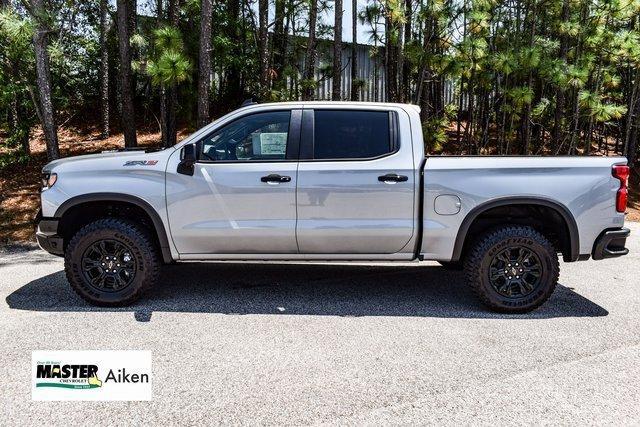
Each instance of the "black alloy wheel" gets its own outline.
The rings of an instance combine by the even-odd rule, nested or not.
[[[112,292],[124,289],[132,283],[135,277],[137,267],[135,259],[132,254],[132,250],[126,245],[120,241],[109,239],[105,239],[96,242],[90,245],[83,253],[81,264],[84,277],[90,285],[101,291]]]
[[[559,277],[559,262],[556,249],[547,237],[532,227],[520,225],[506,225],[489,230],[479,236],[471,246],[465,256],[464,269],[467,282],[483,304],[492,310],[503,313],[523,313],[528,312],[542,305],[553,293]]]
[[[125,218],[102,218],[88,224],[76,232],[65,248],[65,272],[72,289],[85,300],[95,305],[104,306],[121,306],[130,304],[135,301],[158,280],[161,263],[160,253],[151,230],[141,224]]]
[[[500,295],[509,298],[515,298],[524,297],[531,294],[539,286],[542,272],[542,268],[540,260],[534,252],[521,245],[510,246],[496,254],[492,259],[489,270],[489,279],[492,286]]]

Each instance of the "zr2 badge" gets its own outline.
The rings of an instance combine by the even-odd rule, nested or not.
[[[128,161],[122,166],[153,166],[157,164],[159,162],[156,160],[131,160],[133,161]]]

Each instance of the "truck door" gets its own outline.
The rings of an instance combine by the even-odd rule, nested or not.
[[[410,131],[401,137],[399,130],[399,115],[407,113],[373,108],[369,111],[314,107],[303,112],[300,160],[298,171],[297,196],[298,219],[296,232],[300,252],[307,254],[389,254],[401,251],[412,237],[414,224],[414,186],[415,180]]]
[[[301,110],[269,110],[245,115],[225,124],[197,142],[198,158],[192,176],[177,173],[173,158],[169,163],[167,171],[167,207],[172,238],[180,254],[256,254],[298,253],[295,235],[296,212],[295,193]]]

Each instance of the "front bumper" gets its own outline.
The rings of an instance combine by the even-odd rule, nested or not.
[[[626,228],[619,229],[607,230],[603,231],[595,241],[592,256],[593,260],[598,260],[622,256],[628,254],[629,250],[625,247],[626,239],[630,234],[630,230]]]
[[[64,254],[64,245],[63,238],[57,234],[58,228],[58,218],[43,218],[40,210],[34,220],[36,229],[35,231],[37,242],[42,249],[54,255],[61,256]]]

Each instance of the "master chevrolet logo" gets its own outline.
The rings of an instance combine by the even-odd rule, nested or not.
[[[36,387],[51,387],[75,389],[88,389],[102,387],[102,382],[97,376],[98,366],[94,365],[74,365],[55,363],[43,363],[37,365],[36,372],[36,378],[40,381],[36,382]]]
[[[152,396],[151,353],[147,351],[89,350],[87,351],[33,351],[32,356],[32,399],[37,400],[151,400]]]
[[[42,364],[37,364],[36,377],[39,379],[52,379],[58,381],[37,382],[35,387],[54,387],[78,389],[87,389],[101,387],[103,383],[97,376],[98,370],[98,366],[94,365]],[[125,383],[142,383],[149,382],[149,378],[148,374],[127,373],[126,369],[119,369],[115,372],[112,368],[108,373],[104,382]]]

